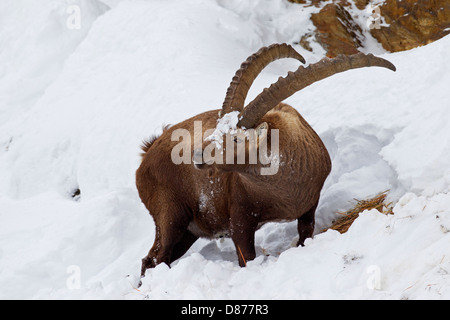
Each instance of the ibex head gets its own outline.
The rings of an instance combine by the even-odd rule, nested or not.
[[[215,130],[204,140],[201,148],[195,148],[193,154],[194,165],[201,170],[215,164],[215,168],[223,170],[238,170],[252,164],[261,164],[254,157],[258,152],[262,142],[266,143],[271,134],[271,129],[267,122],[262,122],[262,118],[272,109],[289,96],[311,84],[335,74],[351,69],[373,66],[384,67],[395,71],[395,66],[387,60],[368,54],[359,53],[354,55],[348,56],[341,55],[333,59],[326,58],[305,68],[301,66],[294,72],[289,72],[285,78],[281,77],[268,88],[264,89],[259,95],[244,108],[244,103],[251,85],[260,72],[270,63],[280,58],[294,58],[305,64],[305,59],[290,46],[286,44],[275,44],[261,49],[246,60],[237,71],[227,91],[219,116],[218,123]],[[211,142],[216,143],[216,150],[212,150]],[[246,162],[241,162],[245,155]]]
[[[194,164],[197,169],[217,169],[225,171],[247,171],[250,167],[261,163],[260,159],[263,149],[266,155],[267,153],[268,140],[270,140],[272,135],[269,131],[269,126],[266,122],[262,122],[255,128],[246,129],[235,127],[235,128],[222,131],[219,129],[211,130],[207,130],[205,134],[206,138],[203,140],[202,147],[194,149],[193,156],[193,160]]]

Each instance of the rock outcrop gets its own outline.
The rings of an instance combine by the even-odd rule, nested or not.
[[[329,3],[322,8],[318,14],[312,14],[311,19],[316,27],[316,38],[317,40],[327,52],[328,56],[333,57],[339,54],[354,54],[358,52],[357,48],[361,47],[363,37],[361,28],[353,19],[349,12],[340,3]]]
[[[418,0],[420,1],[405,0],[399,1],[389,0],[380,6],[381,14],[388,26],[383,26],[371,30],[371,34],[381,43],[386,50],[393,52],[407,50],[432,42],[450,33],[450,1],[446,0]]]
[[[322,9],[317,13],[311,15],[311,19],[316,28],[314,32],[315,39],[327,52],[327,56],[333,57],[339,54],[352,54],[358,52],[358,48],[363,47],[364,39],[368,36],[374,37],[386,50],[392,52],[407,50],[432,42],[450,33],[450,0],[421,0],[417,1],[407,0],[388,0],[382,1],[360,0],[288,0],[307,6],[314,6]],[[302,38],[299,42],[307,48],[307,43]]]

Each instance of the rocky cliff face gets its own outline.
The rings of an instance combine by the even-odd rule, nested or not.
[[[432,42],[450,33],[450,0],[421,0],[417,1],[407,0],[310,0],[288,0],[306,6],[314,6],[321,9],[318,13],[312,14],[311,19],[316,28],[314,34],[315,38],[327,52],[328,56],[333,57],[339,54],[352,54],[357,52],[359,48],[363,47],[366,37],[372,37],[378,41],[385,50],[392,52],[407,50]],[[307,48],[307,43],[301,39],[300,43]]]
[[[381,14],[384,18],[388,26],[382,26],[377,29],[375,28],[371,30],[371,34],[382,44],[385,49],[392,52],[399,51],[408,50],[418,46],[425,45],[442,37],[450,33],[450,0],[423,0],[419,1],[405,0],[400,1],[388,0],[380,7]]]
[[[345,54],[353,54],[358,52],[357,48],[362,46],[363,33],[361,28],[353,19],[350,13],[345,8],[343,5],[336,3],[329,3],[322,8],[318,14],[312,14],[311,19],[316,27],[316,39],[327,51],[327,55],[332,57],[342,53]]]

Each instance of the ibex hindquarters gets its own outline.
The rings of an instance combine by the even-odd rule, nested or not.
[[[154,219],[156,228],[155,241],[149,253],[142,261],[141,275],[145,275],[145,270],[162,262],[169,265],[184,254],[199,237],[212,238],[230,236],[234,242],[240,266],[245,266],[246,262],[255,258],[254,236],[257,229],[263,224],[270,221],[298,221],[299,245],[303,245],[305,239],[312,236],[314,228],[314,217],[323,184],[331,169],[331,160],[321,139],[295,109],[280,102],[292,94],[316,81],[346,70],[370,66],[378,66],[395,70],[394,66],[386,60],[369,55],[340,56],[334,59],[325,59],[306,68],[300,67],[266,89],[244,108],[245,97],[254,79],[265,66],[276,59],[290,57],[304,62],[303,58],[288,45],[282,44],[263,48],[242,64],[231,83],[221,110],[208,111],[164,130],[160,137],[145,143],[143,160],[136,174],[136,182],[140,197]],[[233,114],[236,120],[222,133],[216,125]],[[182,151],[188,160],[181,163],[173,158]],[[238,150],[242,150],[245,161],[240,163]],[[185,139],[175,138],[180,131],[185,133]],[[200,146],[194,142],[197,136],[201,137]],[[201,123],[201,132],[196,132],[197,123]],[[215,135],[208,135],[206,130],[213,130]],[[194,163],[189,162],[194,154]]]

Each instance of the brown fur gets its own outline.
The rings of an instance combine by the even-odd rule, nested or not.
[[[270,221],[298,221],[299,245],[303,245],[305,239],[312,236],[314,228],[314,216],[323,184],[331,169],[331,161],[327,151],[320,138],[296,110],[285,104],[281,103],[261,118],[260,123],[267,122],[269,129],[279,129],[279,149],[281,160],[278,172],[273,175],[262,176],[258,173],[263,164],[244,164],[204,165],[200,171],[192,164],[174,164],[171,160],[171,150],[179,141],[171,141],[172,132],[178,128],[188,129],[193,137],[194,121],[202,121],[203,130],[214,128],[217,122],[219,110],[205,112],[164,130],[161,136],[146,143],[143,149],[145,153],[141,164],[136,173],[136,182],[139,195],[152,216],[156,226],[155,241],[149,253],[142,261],[142,277],[147,268],[153,267],[162,262],[169,264],[182,256],[199,237],[213,238],[223,236],[230,236],[235,244],[240,266],[245,266],[246,262],[255,258],[254,237],[255,231],[263,224]],[[193,139],[191,139],[191,155],[193,150]],[[269,146],[271,137],[269,133],[267,137]]]
[[[142,142],[141,149],[142,151],[141,156],[143,159],[145,155],[155,141],[157,139],[161,136],[160,135],[154,134],[147,139]],[[171,126],[169,125],[164,125],[162,129],[163,132],[169,128]]]

